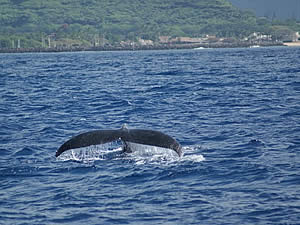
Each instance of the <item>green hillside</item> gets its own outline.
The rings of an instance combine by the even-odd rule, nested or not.
[[[9,47],[12,45],[12,40],[21,39],[24,47],[42,47],[44,42],[49,35],[57,41],[61,40],[77,43],[80,45],[92,45],[96,38],[112,43],[124,40],[134,40],[138,37],[146,39],[157,40],[158,36],[166,35],[171,36],[181,36],[198,37],[202,35],[209,34],[225,37],[238,37],[245,36],[253,32],[265,29],[265,24],[257,23],[256,17],[250,13],[243,12],[232,6],[227,0],[100,0],[53,0],[49,1],[41,0],[0,0],[0,48]]]

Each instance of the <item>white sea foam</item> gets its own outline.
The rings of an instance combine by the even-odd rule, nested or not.
[[[63,152],[57,159],[57,160],[62,161],[71,161],[86,162],[90,162],[100,160],[105,160],[109,158],[109,155],[114,154],[118,155],[117,154],[122,151],[122,147],[118,147],[114,144],[108,143],[110,144],[107,144],[92,146],[82,148],[74,149],[67,151]]]
[[[205,160],[205,157],[204,156],[200,154],[201,155],[187,155],[182,158],[182,161],[188,161],[197,162],[201,162]]]
[[[140,144],[135,143],[127,142],[128,147],[130,148],[133,154],[133,155],[140,156],[157,156],[157,155],[169,157],[178,157],[178,155],[174,150],[160,147]]]
[[[183,154],[180,158],[177,153],[173,150],[159,147],[133,143],[127,143],[130,148],[132,152],[128,153],[122,153],[122,147],[115,144],[106,144],[75,149],[66,151],[60,155],[57,159],[60,161],[74,161],[86,163],[101,160],[116,160],[123,159],[127,160],[134,161],[137,165],[150,163],[153,164],[159,164],[163,163],[166,164],[180,162],[201,162],[205,160],[204,156],[200,154],[196,153],[199,149],[196,147],[183,147]]]
[[[200,162],[205,161],[205,157],[201,154],[199,154],[199,150],[201,150],[201,146],[185,146],[184,145],[183,150],[184,155],[181,160],[184,161],[189,162],[187,161],[196,162]]]
[[[165,148],[140,144],[132,143],[127,143],[130,148],[132,152],[127,154],[127,158],[134,161],[137,165],[146,164],[159,164],[164,163],[166,164],[175,162],[180,161],[181,157],[179,157],[177,153],[173,150]]]

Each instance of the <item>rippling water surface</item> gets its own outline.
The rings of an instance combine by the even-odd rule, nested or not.
[[[300,216],[300,48],[260,48],[256,49],[211,49],[180,51],[102,52],[35,54],[0,54],[0,224],[218,224],[299,224]],[[179,140],[184,149],[184,156],[180,158],[169,153],[161,154],[141,150],[130,154],[122,154],[120,146],[99,146],[82,150],[86,151],[84,157],[78,158],[75,151],[64,157],[55,158],[56,149],[69,138],[83,132],[96,129],[118,129],[125,123],[131,128],[155,129],[166,133]]]

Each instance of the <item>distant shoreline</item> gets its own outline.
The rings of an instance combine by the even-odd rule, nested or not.
[[[88,51],[129,51],[152,50],[164,50],[189,49],[222,48],[241,48],[246,47],[244,48],[255,46],[261,47],[282,46],[287,46],[286,43],[273,42],[259,43],[237,42],[231,43],[217,43],[195,44],[172,44],[150,45],[146,45],[140,46],[142,45],[130,46],[108,46],[88,47],[54,48],[24,48],[4,49],[0,49],[0,53],[44,53],[67,52]],[[300,42],[298,44],[297,46],[300,46]],[[288,46],[294,46],[293,44]]]
[[[300,47],[300,41],[296,42],[286,42],[282,44],[289,47]]]

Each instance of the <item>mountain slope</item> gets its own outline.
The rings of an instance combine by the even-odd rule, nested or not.
[[[95,35],[103,35],[112,42],[140,37],[155,40],[159,35],[182,36],[199,36],[205,34],[213,34],[223,36],[234,36],[247,35],[255,30],[259,29],[254,14],[242,12],[225,0],[112,0],[53,0],[49,1],[39,0],[1,0],[0,7],[0,31],[2,35],[22,35],[32,39],[36,39],[42,35],[49,35],[54,33],[57,38],[67,38],[91,41]]]

